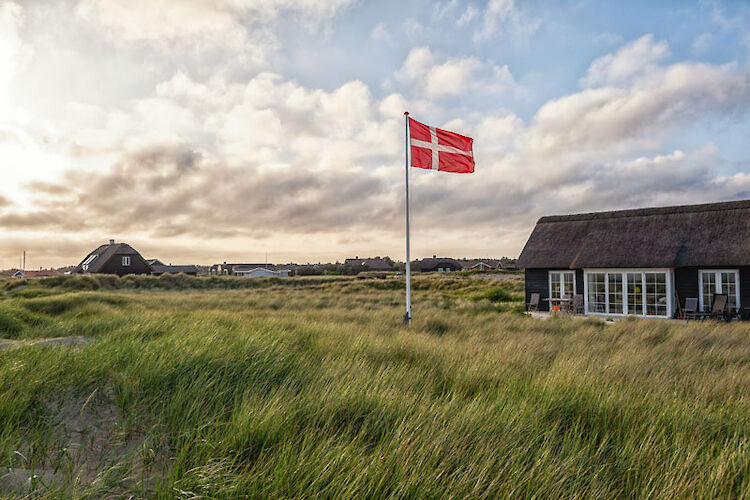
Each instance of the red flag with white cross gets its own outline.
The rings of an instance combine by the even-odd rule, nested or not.
[[[475,164],[473,154],[473,139],[456,133],[440,129],[423,124],[409,117],[409,135],[411,154],[411,167],[458,173],[473,173]]]

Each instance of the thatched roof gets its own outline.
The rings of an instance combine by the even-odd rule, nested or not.
[[[107,262],[116,255],[126,255],[137,256],[142,259],[138,251],[126,243],[116,243],[112,240],[109,244],[102,245],[91,252],[76,267],[73,271],[75,273],[84,273],[82,272],[96,273],[100,272]],[[83,266],[88,260],[88,268],[84,270]]]
[[[729,267],[750,266],[750,200],[731,202],[568,215],[541,217],[519,257],[518,265],[523,268],[595,268],[614,267],[621,268],[653,267],[724,266]]]

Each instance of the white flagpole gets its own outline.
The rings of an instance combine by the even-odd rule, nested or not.
[[[405,168],[406,202],[406,312],[404,318],[404,324],[410,327],[411,317],[411,277],[410,254],[410,213],[409,190],[409,114],[408,111],[404,113],[405,117]]]

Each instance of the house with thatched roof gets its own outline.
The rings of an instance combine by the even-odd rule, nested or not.
[[[460,263],[456,259],[445,257],[440,257],[434,256],[431,258],[425,258],[418,262],[418,268],[420,272],[451,272],[460,271],[463,269]]]
[[[113,240],[110,240],[109,244],[102,245],[91,252],[80,262],[73,271],[73,273],[88,274],[92,273],[115,274],[122,276],[128,274],[148,274],[152,271],[148,262],[143,258],[139,252],[129,245],[125,243],[117,243]]]
[[[621,316],[675,317],[684,308],[686,298],[698,298],[700,310],[709,310],[716,294],[726,294],[731,312],[750,307],[750,200],[730,202],[541,217],[537,223],[518,260],[518,266],[524,269],[527,303],[533,293],[541,294],[540,310],[550,310],[550,304],[566,296],[583,295],[585,314]]]

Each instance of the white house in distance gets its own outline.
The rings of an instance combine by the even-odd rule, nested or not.
[[[284,269],[278,269],[280,270],[273,269],[269,267],[240,267],[234,268],[234,275],[236,276],[252,278],[255,277],[289,277],[290,270]]]

